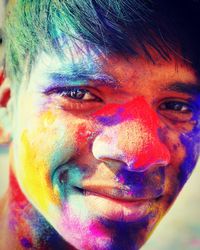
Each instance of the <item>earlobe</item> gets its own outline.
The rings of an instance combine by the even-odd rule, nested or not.
[[[0,144],[8,144],[10,142],[11,138],[11,127],[9,115],[6,108],[0,107]]]
[[[10,88],[8,79],[5,79],[1,78],[2,82],[0,84],[0,144],[6,144],[10,142],[11,138],[11,115],[9,109],[11,101],[10,96]]]

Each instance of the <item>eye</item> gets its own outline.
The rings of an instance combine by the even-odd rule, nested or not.
[[[95,95],[96,94],[91,93],[91,91],[87,89],[76,87],[72,88],[56,88],[52,90],[48,91],[48,95],[51,94],[57,94],[62,97],[67,98],[68,98],[80,101],[101,101],[101,99]]]
[[[186,113],[192,112],[192,107],[188,104],[184,102],[178,101],[167,101],[163,103],[159,106],[160,110],[168,110],[177,112]]]
[[[73,89],[74,88],[70,89],[62,90],[59,94],[60,96],[65,97],[66,97],[78,100],[94,100],[96,99],[94,95],[91,94],[88,90],[84,89],[75,88]]]
[[[164,100],[159,106],[159,113],[166,118],[172,121],[181,122],[187,122],[191,121],[194,116],[195,112],[197,112],[197,108],[195,104],[191,101],[185,100],[184,101],[180,100]]]
[[[92,87],[85,87],[75,86],[63,87],[57,86],[44,91],[45,96],[50,96],[50,99],[52,103],[56,104],[55,107],[57,108],[59,107],[66,111],[73,112],[78,112],[80,116],[81,114],[90,113],[97,109],[104,104],[104,103],[103,99],[98,96],[100,95],[99,91]]]

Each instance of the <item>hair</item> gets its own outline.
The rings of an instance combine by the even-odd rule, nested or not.
[[[24,70],[26,59],[28,58],[30,67],[33,65],[37,56],[42,50],[51,53],[55,51],[62,56],[62,47],[59,38],[66,37],[75,43],[81,39],[84,43],[95,46],[101,50],[125,55],[130,54],[137,55],[141,50],[149,60],[154,61],[149,48],[158,52],[163,59],[170,60],[170,55],[176,54],[185,60],[190,64],[198,71],[199,67],[200,53],[200,2],[197,0],[34,0],[17,0],[14,6],[8,8],[5,28],[6,44],[6,55],[7,73],[10,78],[20,81]]]

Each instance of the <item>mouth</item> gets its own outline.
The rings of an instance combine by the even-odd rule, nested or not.
[[[147,200],[151,200],[149,199],[142,199],[136,198],[131,195],[131,191],[127,189],[122,189],[115,187],[110,187],[102,186],[104,187],[98,186],[89,186],[82,188],[75,186],[72,188],[77,192],[85,196],[92,195],[99,196],[106,199],[110,199],[115,201],[118,202],[130,203],[135,202],[139,202]],[[158,197],[155,197],[155,199],[158,199]]]
[[[117,192],[110,188],[94,187],[81,188],[77,187],[73,187],[74,191],[82,196],[85,201],[86,206],[90,212],[98,216],[113,220],[122,221],[136,221],[144,217],[152,212],[152,208],[158,198],[153,199],[136,199],[132,197],[128,194],[122,190],[117,190]]]
[[[74,209],[78,200],[82,205],[78,209],[76,206],[77,211],[81,210],[82,208],[86,208],[86,210],[90,216],[106,218],[110,220],[121,221],[136,221],[146,216],[156,212],[157,205],[158,199],[160,199],[164,192],[159,192],[159,195],[155,192],[144,193],[143,195],[137,196],[137,193],[133,191],[130,187],[122,185],[113,181],[109,180],[90,179],[77,185],[78,181],[74,176],[76,176],[74,172],[68,171],[64,168],[62,168],[55,172],[53,185],[57,184],[56,185],[59,189],[62,195],[62,198],[65,204],[73,209]],[[77,170],[73,167],[73,171]]]

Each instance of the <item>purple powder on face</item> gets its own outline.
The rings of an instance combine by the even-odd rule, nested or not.
[[[22,246],[26,248],[32,248],[33,246],[31,242],[26,238],[22,238],[20,241]]]

